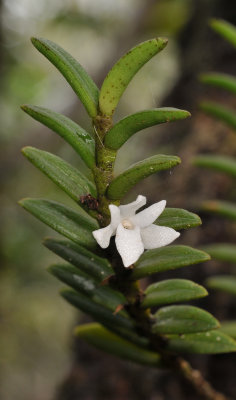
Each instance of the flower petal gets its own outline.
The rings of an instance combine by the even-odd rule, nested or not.
[[[109,246],[110,240],[113,233],[113,229],[110,223],[107,227],[96,230],[92,232],[93,235],[99,246],[105,249],[106,248]]]
[[[117,249],[122,258],[123,263],[125,267],[128,267],[138,260],[138,259],[144,250],[143,242],[142,242],[140,234],[140,228],[136,227],[133,229],[125,229],[122,224],[119,224],[117,231],[115,240]]]
[[[114,205],[109,205],[109,208],[111,216],[111,221],[110,225],[112,226],[114,232],[115,232],[120,222],[121,218],[120,213],[120,208]]]
[[[141,229],[141,235],[145,249],[152,249],[162,247],[168,245],[180,236],[180,233],[171,228],[167,227],[159,226],[153,224],[147,227],[148,228]]]
[[[98,244],[103,248],[107,248],[109,245],[111,237],[115,234],[118,224],[119,226],[120,220],[120,211],[118,207],[114,205],[109,205],[109,209],[111,214],[111,222],[107,227],[96,230],[92,232],[93,235]]]
[[[152,205],[144,210],[133,216],[130,219],[133,224],[138,226],[141,228],[145,228],[152,224],[160,215],[163,211],[166,205],[166,200],[163,200],[159,202]]]
[[[136,200],[126,205],[123,205],[119,206],[122,218],[127,217],[133,216],[137,210],[146,204],[146,197],[141,195],[139,195]]]

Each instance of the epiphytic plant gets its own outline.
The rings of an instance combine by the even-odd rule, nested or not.
[[[236,178],[236,161],[234,157],[226,155],[212,154],[204,154],[196,157],[194,163],[200,167],[212,169],[228,175],[232,178]],[[209,115],[225,123],[236,132],[236,114],[234,110],[217,102],[209,101],[205,101],[200,104],[200,108]],[[202,204],[202,208],[209,213],[211,213],[228,218],[233,223],[236,219],[236,205],[233,201],[234,193],[232,190],[231,200],[229,201],[215,199],[206,201]],[[236,78],[230,75],[221,73],[206,73],[201,75],[200,80],[205,84],[228,91],[230,93],[236,94]],[[236,245],[232,243],[214,243],[207,245],[204,249],[214,258],[220,261],[232,263],[232,265],[236,263]],[[210,288],[220,290],[236,296],[236,278],[232,269],[232,274],[216,275],[207,279],[207,284]],[[212,20],[211,27],[219,34],[236,48],[236,27],[223,20]],[[221,330],[228,333],[234,338],[236,338],[236,320],[222,322]]]
[[[138,112],[128,116],[113,125],[112,117],[121,96],[131,79],[142,66],[166,46],[168,40],[161,38],[146,41],[133,48],[116,63],[106,77],[100,91],[79,63],[62,48],[48,40],[32,38],[33,45],[53,63],[64,76],[82,102],[91,118],[94,134],[92,136],[69,118],[44,108],[26,105],[22,107],[24,111],[63,137],[76,151],[90,170],[90,178],[86,178],[80,171],[55,155],[30,147],[23,148],[24,155],[75,201],[76,209],[45,199],[22,199],[20,204],[39,219],[70,240],[46,239],[44,245],[68,262],[51,266],[50,272],[73,289],[63,290],[62,295],[68,302],[89,315],[96,321],[76,328],[76,335],[103,350],[135,362],[158,368],[163,366],[179,371],[205,398],[217,400],[218,393],[203,379],[200,373],[193,370],[187,361],[180,357],[180,353],[218,353],[236,351],[236,342],[218,330],[219,323],[211,314],[193,305],[174,305],[206,296],[207,292],[203,287],[189,280],[179,279],[159,280],[142,291],[140,287],[140,279],[158,273],[206,261],[210,257],[204,252],[184,245],[174,245],[163,247],[179,236],[177,230],[198,226],[201,222],[198,216],[185,210],[165,207],[164,200],[136,214],[137,209],[146,204],[146,198],[140,195],[132,204],[120,205],[122,198],[137,182],[154,173],[176,166],[181,161],[177,156],[156,155],[135,164],[114,178],[113,171],[117,151],[131,136],[142,129],[162,123],[183,119],[189,116],[189,112],[172,108],[160,108]]]

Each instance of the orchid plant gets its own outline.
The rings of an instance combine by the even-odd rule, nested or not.
[[[77,61],[59,46],[49,40],[32,38],[33,45],[57,67],[80,99],[91,118],[93,134],[89,133],[69,118],[45,108],[28,105],[22,107],[25,112],[57,133],[69,143],[82,159],[88,168],[88,178],[79,170],[53,154],[30,147],[23,148],[23,153],[27,158],[75,201],[75,208],[70,208],[57,202],[44,199],[22,199],[19,204],[47,225],[68,239],[64,240],[49,238],[44,241],[45,246],[67,262],[53,265],[49,271],[72,289],[64,289],[61,294],[67,301],[83,312],[87,313],[95,322],[78,326],[74,331],[77,336],[100,349],[128,360],[158,368],[169,368],[179,373],[188,381],[207,399],[225,399],[215,391],[199,372],[194,371],[190,365],[181,355],[185,353],[220,353],[236,351],[236,342],[218,329],[220,323],[209,313],[193,305],[175,305],[207,296],[205,288],[189,280],[183,279],[158,280],[145,288],[141,285],[140,280],[154,274],[157,278],[163,272],[206,261],[210,258],[206,252],[182,245],[168,245],[180,235],[177,231],[201,225],[201,220],[197,215],[182,209],[166,208],[164,199],[141,211],[147,200],[141,194],[132,203],[124,204],[123,198],[134,185],[151,174],[174,167],[180,163],[179,157],[170,155],[156,155],[136,163],[116,177],[113,172],[117,151],[133,134],[147,127],[183,119],[190,115],[187,111],[171,108],[159,108],[142,111],[126,116],[114,125],[112,118],[117,105],[127,85],[141,67],[166,46],[167,41],[164,37],[146,41],[133,48],[116,63],[106,77],[100,90]]]

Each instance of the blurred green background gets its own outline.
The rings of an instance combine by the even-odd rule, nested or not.
[[[0,78],[1,88],[0,99],[1,121],[0,127],[1,157],[1,207],[0,332],[0,398],[6,400],[48,400],[53,398],[55,389],[69,370],[71,354],[72,330],[78,314],[58,296],[60,285],[47,273],[46,267],[57,258],[41,245],[42,238],[53,233],[20,208],[16,202],[23,197],[46,197],[64,202],[74,207],[73,203],[54,186],[51,182],[24,159],[19,150],[24,146],[30,145],[53,152],[81,168],[80,162],[71,148],[54,133],[28,117],[20,109],[20,105],[27,103],[46,107],[71,117],[86,129],[91,130],[86,113],[69,86],[55,69],[30,43],[30,36],[42,36],[59,44],[80,61],[99,85],[111,66],[124,52],[137,43],[157,35],[169,37],[169,46],[141,70],[131,83],[123,96],[115,116],[115,120],[136,111],[163,105],[189,109],[193,114],[193,122],[182,122],[159,129],[160,137],[156,135],[156,129],[135,135],[118,155],[117,172],[134,162],[158,152],[183,155],[183,167],[171,175],[164,173],[161,178],[151,177],[142,188],[141,193],[156,201],[166,197],[169,205],[191,209],[197,206],[196,197],[191,196],[194,187],[189,182],[195,177],[195,188],[202,188],[202,198],[215,184],[216,180],[205,190],[199,171],[191,173],[189,159],[199,148],[216,150],[218,143],[224,143],[222,127],[216,132],[217,140],[209,138],[208,133],[214,130],[214,123],[197,113],[197,100],[205,94],[197,80],[197,73],[217,67],[229,73],[235,66],[235,58],[228,64],[230,49],[222,43],[218,49],[214,43],[215,39],[207,26],[208,17],[233,18],[234,1],[155,0],[1,0],[0,5],[1,14],[0,31],[1,54],[0,59]],[[188,244],[197,243],[202,231],[184,236]],[[230,132],[227,144],[223,144],[226,150],[235,151],[235,146]],[[223,187],[227,189],[227,182],[217,181],[217,190],[221,192]],[[140,185],[126,200],[132,199],[140,190]]]

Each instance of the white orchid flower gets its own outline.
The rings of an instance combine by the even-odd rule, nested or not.
[[[103,248],[107,248],[109,245],[111,237],[116,235],[115,241],[117,249],[122,259],[124,266],[128,267],[137,261],[145,249],[153,249],[165,246],[169,244],[179,237],[180,233],[171,228],[163,226],[158,226],[153,224],[163,211],[166,205],[166,201],[164,200],[154,204],[140,212],[136,214],[137,210],[146,204],[146,196],[139,195],[135,201],[128,204],[119,206],[111,205],[109,207],[111,215],[111,223],[106,227],[93,231],[93,235],[99,245]]]

